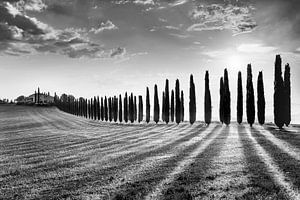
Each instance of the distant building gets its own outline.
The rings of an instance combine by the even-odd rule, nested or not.
[[[15,100],[17,104],[33,104],[37,103],[42,104],[50,104],[54,103],[54,97],[52,96],[48,93],[49,94],[43,93],[42,92],[39,96],[39,103],[38,100],[38,94],[33,94],[27,97],[21,96],[19,97]]]

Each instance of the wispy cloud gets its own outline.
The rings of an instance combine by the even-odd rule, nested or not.
[[[232,30],[233,34],[235,34],[252,31],[257,25],[252,15],[254,11],[254,7],[246,5],[240,5],[240,6],[229,4],[211,4],[205,5],[201,4],[194,9],[190,14],[191,18],[195,23],[186,30],[191,31],[200,31],[223,30]]]
[[[93,28],[89,31],[96,34],[97,34],[102,32],[106,30],[115,30],[119,28],[109,20],[105,22],[101,22],[100,26],[97,28]]]

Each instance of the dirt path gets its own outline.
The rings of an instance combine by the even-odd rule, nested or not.
[[[0,199],[176,199],[300,199],[300,129],[295,126],[280,132],[271,125],[263,126],[255,125],[252,129],[245,125],[231,124],[228,128],[216,122],[207,127],[199,122],[193,125],[183,123],[179,125],[173,124],[129,124],[107,123],[85,119],[64,113],[54,108],[48,108],[13,106],[0,106]]]

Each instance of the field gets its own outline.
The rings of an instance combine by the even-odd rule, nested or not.
[[[255,125],[251,129],[247,124],[239,125],[233,123],[227,127],[217,123],[207,126],[199,122],[191,126],[187,122],[179,125],[173,124],[128,124],[106,123],[84,119],[64,113],[55,108],[49,108],[0,105],[0,199],[171,199],[290,199],[300,199],[300,128],[295,125],[288,128],[283,131],[279,131],[272,125],[261,126]]]

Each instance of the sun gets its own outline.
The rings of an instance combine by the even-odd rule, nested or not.
[[[233,56],[229,56],[227,62],[229,68],[230,66],[230,68],[238,70],[242,68],[243,64],[243,59],[238,55],[231,55]]]

